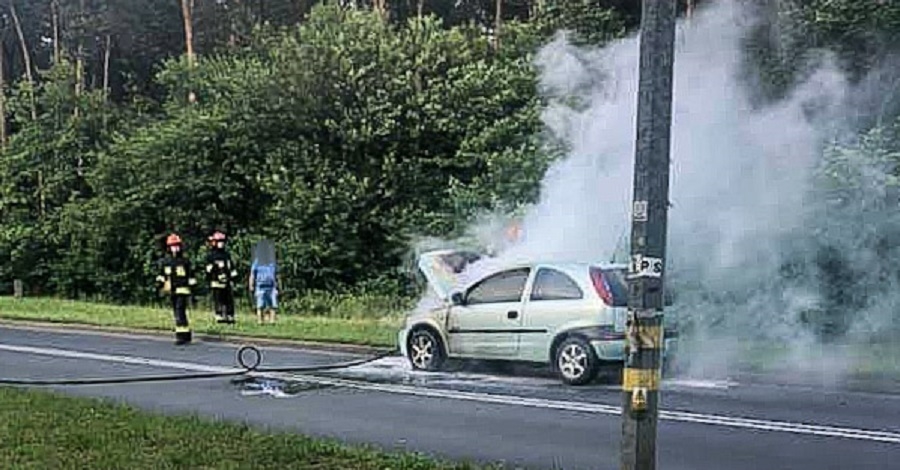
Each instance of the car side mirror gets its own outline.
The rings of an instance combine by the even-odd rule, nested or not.
[[[453,292],[451,295],[450,300],[452,305],[456,306],[463,305],[464,303],[464,298],[462,293],[460,292]]]

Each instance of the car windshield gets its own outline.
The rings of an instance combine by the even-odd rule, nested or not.
[[[455,274],[458,274],[463,272],[467,266],[481,259],[479,254],[472,252],[454,252],[452,253],[441,256],[442,261],[450,267]]]

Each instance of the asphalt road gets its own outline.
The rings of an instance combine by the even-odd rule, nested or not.
[[[389,449],[415,450],[458,460],[501,461],[514,468],[617,469],[620,436],[619,393],[614,385],[567,387],[539,374],[509,375],[461,371],[437,374],[412,374],[400,358],[389,358],[343,371],[298,376],[287,374],[278,376],[303,385],[297,394],[284,397],[249,392],[228,378],[138,384],[53,387],[74,394],[109,397],[163,413],[199,413],[221,419],[237,420],[351,442],[373,444]],[[792,386],[671,380],[665,384],[658,442],[658,469],[895,469],[900,461],[900,395],[868,393]],[[178,349],[166,337],[118,336],[0,327],[0,377],[41,379],[147,375],[231,370],[235,365],[236,344],[198,343]],[[265,367],[327,364],[359,358],[342,354],[262,347]]]

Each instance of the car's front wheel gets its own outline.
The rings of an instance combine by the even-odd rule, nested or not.
[[[581,385],[586,384],[595,379],[598,372],[599,361],[593,349],[587,341],[578,337],[571,337],[564,340],[556,350],[555,359],[556,370],[563,382],[570,385]]]
[[[412,367],[417,370],[434,371],[440,370],[445,358],[442,344],[439,338],[431,331],[425,328],[416,328],[410,335],[408,345],[408,358]]]

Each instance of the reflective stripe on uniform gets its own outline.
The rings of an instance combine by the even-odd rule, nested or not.
[[[190,288],[186,287],[177,287],[175,291],[176,294],[186,295],[190,295],[192,293],[191,292]]]
[[[192,286],[197,284],[197,282],[195,278],[190,278],[188,282],[190,286],[191,285]]]
[[[214,288],[225,288],[227,284],[223,283],[214,281],[211,283],[211,287]]]
[[[175,332],[178,333],[190,333],[191,331],[190,327],[186,326],[176,326],[175,328]]]

